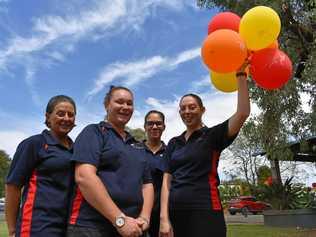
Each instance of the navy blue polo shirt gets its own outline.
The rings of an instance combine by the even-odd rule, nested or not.
[[[125,140],[115,131],[109,123],[101,122],[98,124],[91,124],[84,128],[75,141],[74,150],[74,154],[72,160],[76,162],[90,164],[97,167],[97,174],[107,190],[112,199],[121,210],[128,216],[137,217],[142,209],[143,203],[142,186],[147,183],[151,183],[152,181],[144,147],[128,133]],[[73,200],[72,209],[69,224],[95,228],[105,228],[112,224],[96,210],[88,204],[81,194],[78,188]]]
[[[20,211],[18,217],[16,229],[16,237],[25,236],[61,237],[66,235],[67,222],[72,188],[74,187],[73,168],[71,160],[72,154],[72,148],[68,149],[61,145],[51,134],[48,130],[44,130],[42,133],[28,138],[20,143],[17,149],[10,167],[6,182],[8,184],[13,184],[23,188]]]
[[[143,144],[148,155],[148,159],[149,165],[151,171],[151,175],[153,180],[154,191],[155,195],[154,202],[153,211],[159,211],[160,203],[160,196],[163,178],[163,172],[165,171],[165,167],[164,154],[166,149],[166,145],[163,141],[162,144],[159,150],[155,153],[153,153],[146,145],[144,140]]]
[[[166,152],[167,162],[167,172],[171,174],[172,178],[169,199],[169,206],[171,210],[187,209],[220,211],[222,208],[218,191],[219,179],[217,171],[218,164],[221,151],[231,144],[237,135],[231,138],[227,138],[228,128],[228,119],[225,122],[210,128],[206,127],[203,127],[192,134],[186,142],[185,137],[185,132],[181,135],[170,140],[168,144]]]

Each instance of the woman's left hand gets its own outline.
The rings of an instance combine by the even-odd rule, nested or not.
[[[147,230],[149,228],[149,224],[150,224],[148,219],[144,217],[140,216],[135,220],[137,220],[139,225],[143,231]]]

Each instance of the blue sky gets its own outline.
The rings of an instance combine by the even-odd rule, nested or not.
[[[167,126],[163,138],[166,142],[172,137],[182,132],[184,128],[178,114],[178,100],[184,93],[195,92],[203,98],[207,110],[204,117],[205,124],[212,126],[227,119],[234,113],[236,105],[236,93],[227,94],[219,92],[211,86],[207,68],[203,65],[200,55],[200,48],[207,33],[207,24],[217,10],[198,9],[194,0],[89,0],[69,0],[65,1],[55,0],[44,1],[32,0],[25,1],[11,0],[0,0],[0,148],[12,156],[18,143],[23,139],[44,129],[44,110],[49,98],[58,94],[65,94],[74,98],[78,106],[77,125],[70,135],[74,138],[86,124],[102,121],[105,113],[102,102],[105,93],[111,84],[127,86],[135,93],[135,112],[128,126],[135,128],[143,126],[143,116],[149,109],[158,109],[165,113]]]

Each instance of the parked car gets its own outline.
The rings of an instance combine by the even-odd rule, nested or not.
[[[259,201],[257,201],[255,197],[251,196],[238,196],[240,197],[231,200],[228,204],[228,210],[231,215],[235,215],[238,211],[239,212],[245,215],[250,212],[254,214],[260,213],[265,210],[270,209],[271,209],[271,205],[267,203]]]

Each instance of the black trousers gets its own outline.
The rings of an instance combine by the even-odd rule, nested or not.
[[[208,210],[170,210],[169,212],[170,216],[170,220],[173,227],[174,235],[176,237],[226,237],[226,226],[224,216],[222,212],[212,212]]]
[[[150,226],[148,232],[149,232],[149,236],[152,237],[159,237],[160,218],[160,210],[153,210],[151,215]]]

